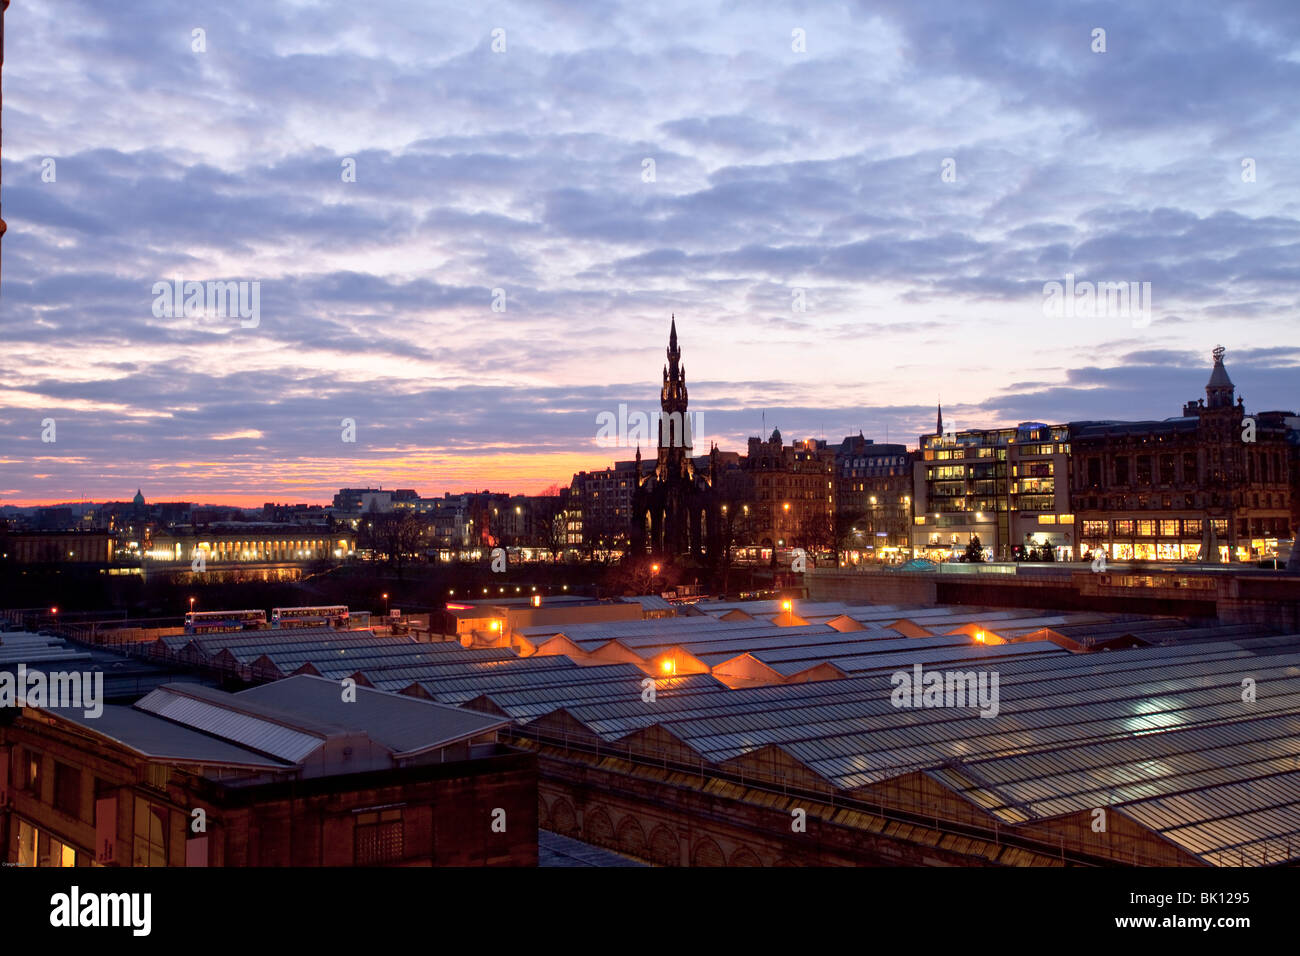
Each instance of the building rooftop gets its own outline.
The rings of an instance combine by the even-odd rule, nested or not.
[[[154,689],[130,707],[108,706],[99,718],[87,718],[81,709],[51,708],[39,710],[106,738],[154,761],[197,765],[230,784],[248,783],[285,775],[311,777],[391,768],[454,746],[483,740],[509,724],[500,717],[357,686],[355,700],[345,700],[339,682],[303,674],[234,694],[197,684],[172,683]],[[241,780],[230,780],[230,770],[248,772]]]

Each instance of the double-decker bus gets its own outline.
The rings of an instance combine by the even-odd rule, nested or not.
[[[347,626],[349,619],[349,608],[345,606],[311,606],[307,607],[273,608],[271,615],[272,627],[277,628],[320,626],[333,626],[338,627]]]
[[[230,611],[207,611],[189,612],[184,616],[185,634],[193,634],[243,630],[266,626],[266,612],[261,610],[232,610]]]

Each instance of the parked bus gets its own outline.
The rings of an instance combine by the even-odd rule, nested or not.
[[[310,606],[308,607],[276,608],[272,609],[271,617],[272,627],[278,628],[324,626],[346,627],[349,620],[349,608],[345,606]]]
[[[259,628],[266,625],[266,612],[259,610],[233,610],[231,611],[208,611],[188,612],[184,618],[185,634],[191,634],[230,631]]]

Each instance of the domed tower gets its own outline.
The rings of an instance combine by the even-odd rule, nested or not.
[[[1229,377],[1223,362],[1225,351],[1224,347],[1218,346],[1212,350],[1213,364],[1212,374],[1206,387],[1207,401],[1207,408],[1228,408],[1232,407],[1234,400],[1235,387]]]

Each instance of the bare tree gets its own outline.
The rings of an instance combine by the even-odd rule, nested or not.
[[[533,502],[533,515],[538,543],[548,548],[554,558],[563,552],[567,536],[567,524],[561,491],[558,485],[551,485]]]
[[[405,509],[393,513],[369,515],[363,525],[375,551],[383,554],[386,560],[396,567],[400,579],[405,565],[412,556],[422,552],[426,534],[425,524],[410,510]]]

